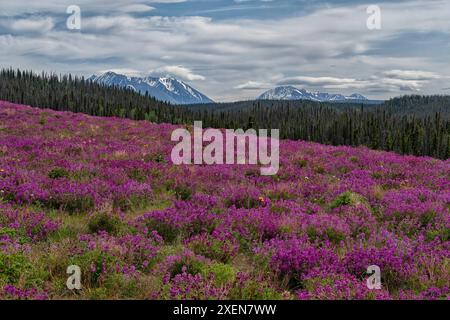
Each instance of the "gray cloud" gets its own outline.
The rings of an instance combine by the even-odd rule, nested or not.
[[[388,70],[379,75],[374,75],[366,79],[344,78],[301,76],[281,79],[276,85],[296,85],[307,86],[313,88],[340,89],[347,90],[345,89],[361,90],[375,92],[419,91],[424,87],[432,80],[442,78],[435,73],[417,70]]]
[[[204,76],[197,74],[193,73],[189,68],[186,68],[182,66],[164,66],[150,72],[151,73],[157,75],[173,75],[183,80],[190,81],[196,81],[194,80],[202,81],[206,79]]]
[[[435,93],[448,85],[444,82],[450,74],[450,65],[436,58],[450,51],[450,2],[441,0],[392,2],[382,4],[382,30],[371,31],[366,28],[366,5],[346,5],[325,7],[307,14],[274,19],[239,19],[217,20],[211,17],[186,16],[182,17],[158,16],[158,9],[152,10],[154,3],[164,1],[137,1],[119,0],[112,4],[107,0],[80,1],[83,17],[81,31],[65,30],[65,8],[71,1],[58,1],[44,0],[24,5],[25,1],[6,2],[4,11],[17,26],[0,24],[0,60],[14,67],[29,68],[86,75],[109,69],[130,71],[134,73],[169,73],[189,81],[194,86],[216,100],[223,101],[253,98],[257,90],[263,90],[278,84],[292,84],[344,93],[359,90],[362,94],[373,93],[373,98],[385,98],[407,92]],[[439,32],[433,43],[443,45],[415,55],[399,51],[395,54],[376,49],[404,35],[422,34]],[[40,30],[32,34],[30,30]]]
[[[270,88],[270,84],[253,81],[249,81],[247,82],[236,86],[235,89],[250,90],[264,90]]]
[[[441,77],[440,76],[432,72],[421,71],[417,70],[391,70],[385,72],[386,77],[394,79],[415,80],[421,81],[424,80],[429,80],[438,79]]]
[[[0,21],[0,27],[4,28],[10,32],[15,34],[38,33],[46,33],[52,30],[55,25],[53,19],[50,17],[41,18],[39,17],[34,17],[26,19],[20,19],[8,20]]]

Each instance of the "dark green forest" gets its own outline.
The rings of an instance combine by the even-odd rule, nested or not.
[[[30,71],[6,69],[0,72],[0,99],[16,103],[63,111],[80,112],[97,116],[115,116],[139,120],[146,120],[158,123],[192,124],[194,120],[202,120],[204,127],[227,128],[280,129],[281,138],[307,140],[325,144],[358,146],[364,145],[370,148],[422,156],[430,156],[443,159],[450,158],[450,96],[408,96],[392,99],[380,105],[344,104],[320,103],[309,101],[247,101],[232,103],[189,106],[174,106],[137,93],[130,89],[103,86],[69,75],[42,74],[38,75]]]

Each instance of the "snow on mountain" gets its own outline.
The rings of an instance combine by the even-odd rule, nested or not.
[[[143,94],[147,93],[158,100],[168,102],[174,104],[193,104],[214,103],[211,99],[185,83],[174,78],[168,77],[162,77],[160,78],[148,76],[143,78],[137,77],[131,77],[124,75],[115,73],[110,71],[99,76],[93,75],[87,80],[109,86],[116,86],[129,88]]]
[[[282,86],[270,90],[266,92],[259,96],[258,100],[308,100],[322,102],[334,102],[357,101],[369,101],[366,97],[356,93],[349,96],[345,96],[341,94],[333,94],[318,92],[310,92],[304,89],[299,89],[292,86]]]

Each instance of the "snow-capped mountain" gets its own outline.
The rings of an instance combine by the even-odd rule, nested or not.
[[[214,103],[211,99],[185,83],[174,78],[168,77],[160,77],[162,78],[148,76],[143,78],[137,77],[131,77],[124,75],[115,73],[110,71],[99,76],[93,75],[87,80],[109,86],[117,86],[130,88],[142,94],[149,93],[147,94],[161,101],[165,101],[174,104],[193,104]]]
[[[304,89],[299,89],[292,86],[282,86],[270,90],[262,94],[257,100],[309,100],[321,102],[334,102],[369,101],[366,97],[356,93],[349,96],[345,96],[340,94],[333,94],[318,92],[310,92]]]

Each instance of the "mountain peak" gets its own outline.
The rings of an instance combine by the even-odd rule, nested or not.
[[[349,96],[345,96],[341,94],[334,94],[319,92],[310,92],[305,89],[299,89],[295,87],[287,85],[288,86],[280,86],[273,89],[267,91],[260,96],[259,96],[258,100],[308,100],[320,102],[335,102],[358,101],[368,101],[368,99],[360,94],[356,93]]]
[[[351,98],[359,100],[369,100],[364,96],[363,95],[356,93],[354,93],[350,95],[349,98]]]
[[[211,99],[206,96],[182,81],[169,76],[161,77],[145,76],[147,77],[132,77],[116,73],[112,71],[108,71],[99,76],[92,75],[88,80],[94,82],[109,86],[117,86],[131,89],[143,94],[148,93],[148,95],[153,97],[158,100],[180,105],[185,104],[195,104],[214,103]]]

